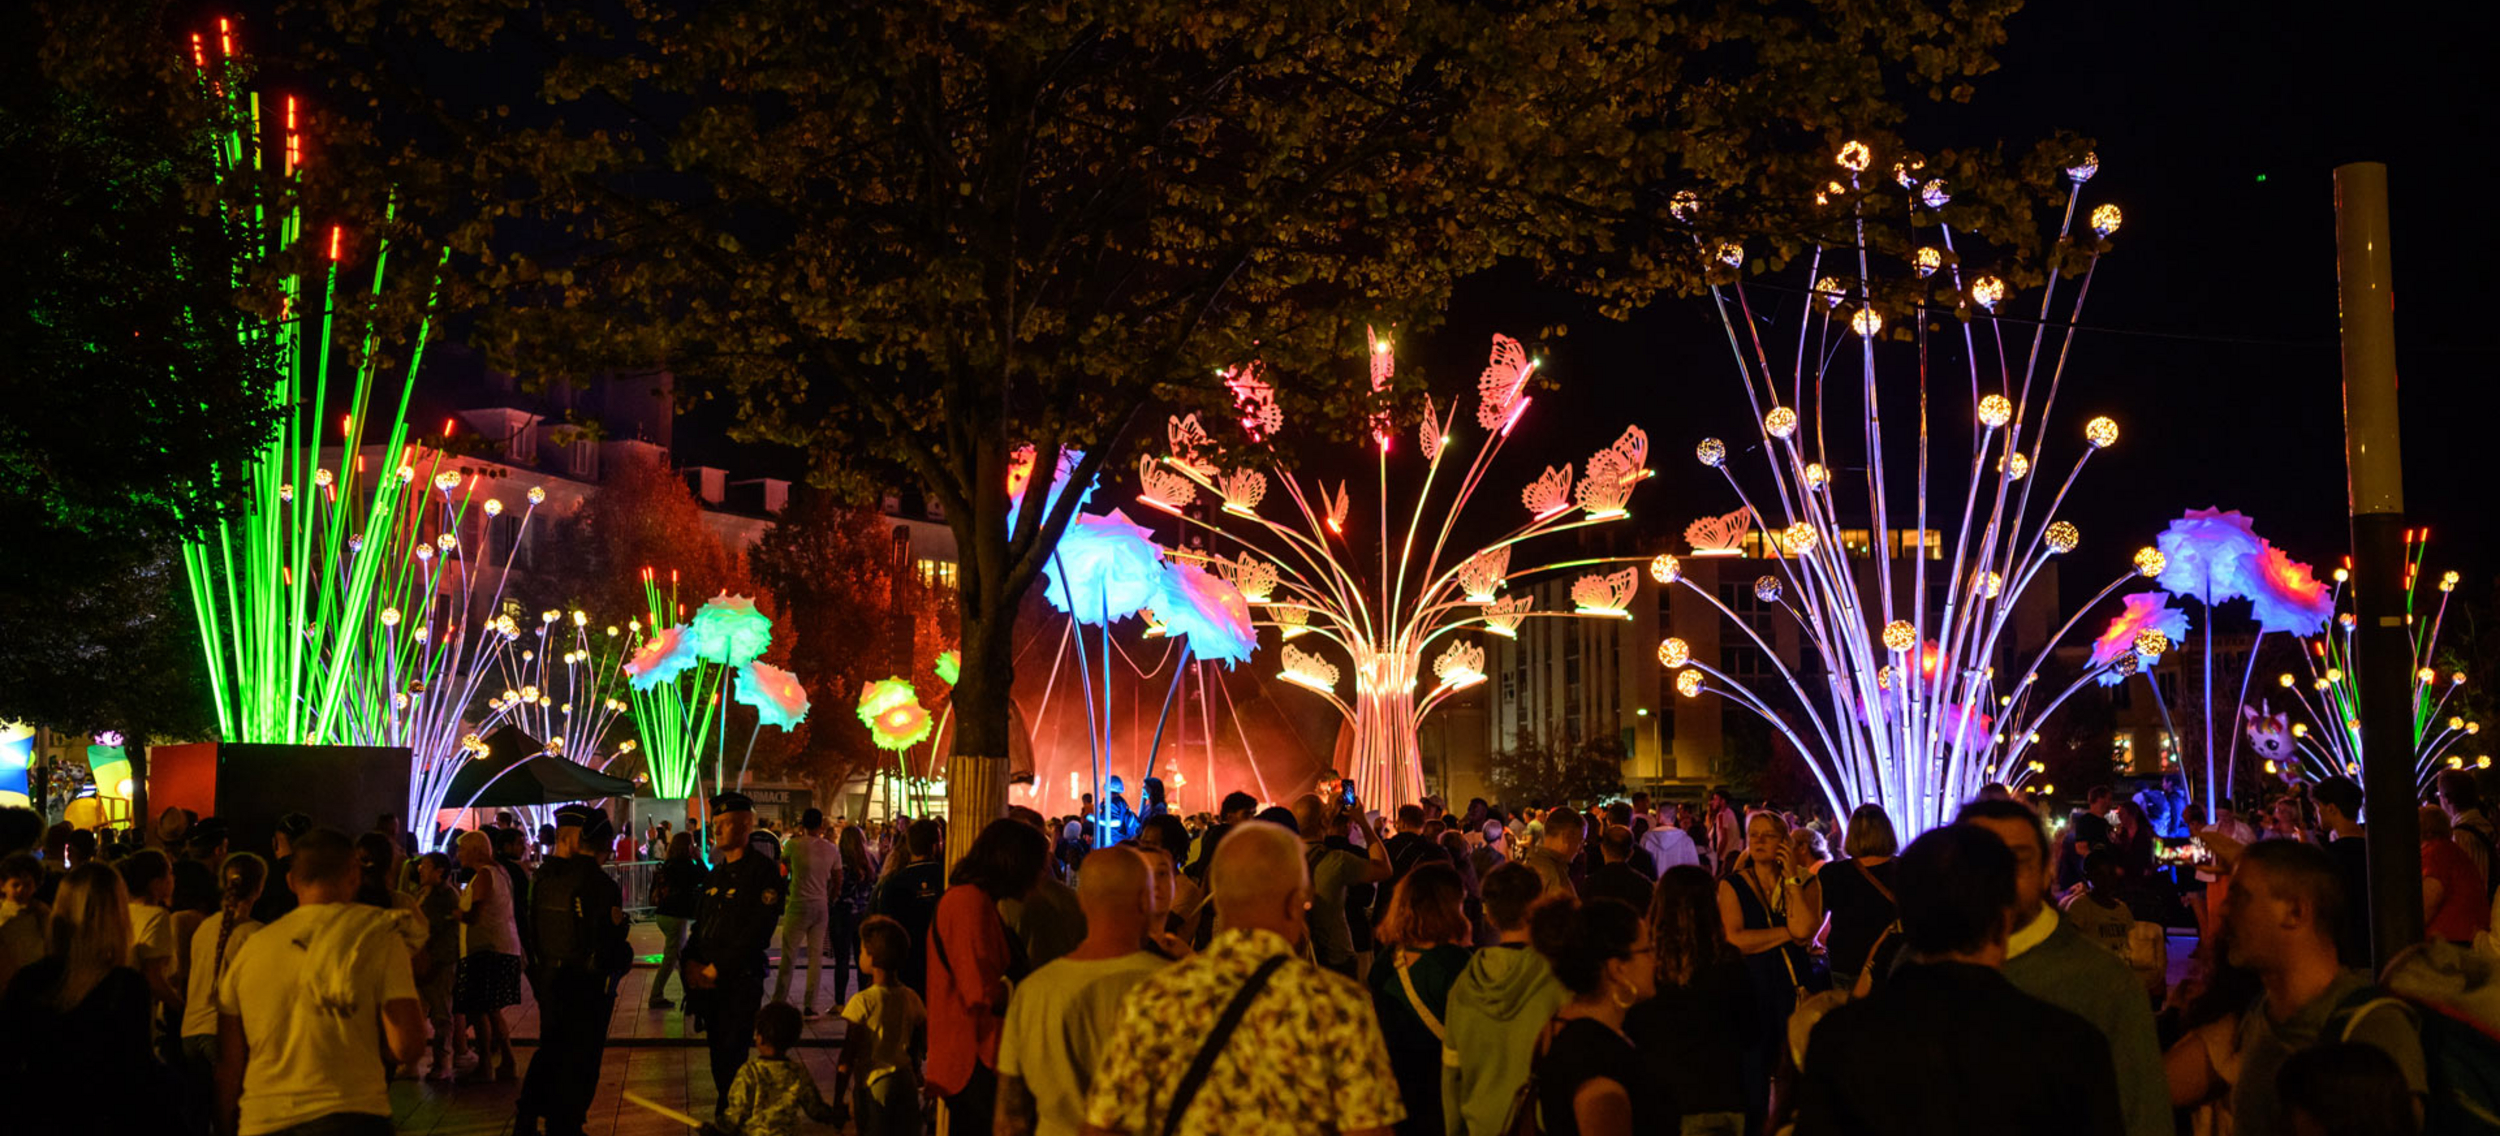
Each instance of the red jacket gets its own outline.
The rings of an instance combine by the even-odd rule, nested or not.
[[[950,1096],[965,1089],[977,1063],[995,1070],[1008,993],[1005,980],[1011,957],[1003,923],[989,894],[967,883],[946,889],[932,919],[928,945],[927,986],[928,1038],[927,1081],[939,1094]]]

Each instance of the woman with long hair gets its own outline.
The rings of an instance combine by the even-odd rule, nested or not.
[[[227,855],[218,872],[218,911],[204,918],[192,940],[185,1007],[179,1034],[187,1099],[203,1118],[214,1101],[214,1072],[218,1055],[219,1015],[215,992],[224,970],[242,944],[263,926],[249,916],[266,883],[268,866],[260,856],[244,852]]]
[[[1751,978],[1756,1007],[1752,1036],[1747,1039],[1743,1076],[1748,1131],[1759,1131],[1768,1112],[1771,1080],[1778,1068],[1787,1019],[1804,994],[1826,988],[1826,977],[1808,948],[1823,920],[1820,884],[1791,872],[1789,865],[1789,825],[1777,812],[1757,811],[1744,824],[1745,846],[1734,871],[1718,885],[1716,903],[1728,942],[1744,956]]]
[[[1656,995],[1630,1011],[1625,1029],[1639,1047],[1646,1071],[1664,1087],[1680,1116],[1679,1127],[1663,1129],[1693,1136],[1740,1136],[1745,1130],[1745,1097],[1742,1090],[1743,1054],[1757,1033],[1752,981],[1742,956],[1728,940],[1717,901],[1718,882],[1696,865],[1677,865],[1662,875],[1653,893],[1649,919],[1656,971]]]
[[[57,888],[48,929],[47,955],[19,970],[0,999],[0,1084],[27,1087],[10,1098],[12,1126],[27,1132],[86,1130],[119,1132],[166,1131],[172,1124],[180,1095],[170,1089],[150,1042],[151,993],[147,980],[130,965],[133,937],[128,891],[118,871],[91,860],[71,870]]]
[[[1539,1045],[1532,1076],[1544,1136],[1628,1136],[1659,1131],[1674,1111],[1655,1080],[1647,1075],[1635,1043],[1624,1030],[1627,1013],[1654,993],[1656,969],[1650,957],[1655,949],[1642,916],[1620,900],[1604,897],[1576,903],[1567,896],[1545,900],[1531,914],[1531,941],[1571,997],[1555,1015],[1554,1024]]]
[[[456,970],[454,1012],[474,1026],[481,1074],[493,1064],[492,1080],[517,1080],[517,1069],[504,1009],[520,1002],[521,951],[512,884],[503,865],[495,857],[491,839],[482,831],[466,834],[457,846],[458,860],[470,873],[461,895],[460,916],[464,931],[464,951]]]
[[[1444,1131],[1441,1101],[1441,1073],[1449,995],[1472,956],[1473,927],[1465,914],[1465,882],[1449,863],[1425,862],[1411,869],[1396,885],[1376,931],[1379,955],[1368,977],[1373,1001],[1389,1053],[1392,1072],[1406,1103],[1407,1115],[1395,1128],[1399,1136],[1439,1136]]]
[[[1817,875],[1828,922],[1824,932],[1832,989],[1854,992],[1871,956],[1898,916],[1892,892],[1893,874],[1892,858],[1899,851],[1897,832],[1883,807],[1867,802],[1852,812],[1842,844],[1847,859],[1826,864]]]
[[[829,906],[830,929],[829,938],[833,969],[833,996],[838,1006],[847,996],[846,986],[856,961],[859,946],[858,933],[873,898],[878,880],[876,867],[870,856],[864,828],[857,824],[846,824],[841,829],[836,843],[841,866],[841,889]]]
[[[1007,975],[1024,970],[1014,937],[1008,935],[997,906],[1001,900],[1023,900],[1037,886],[1050,854],[1049,840],[1037,829],[1013,818],[1000,818],[982,829],[954,868],[928,927],[928,1085],[948,1100],[950,1116],[960,1117],[973,1133],[989,1130],[996,1100],[998,1049],[1008,997]]]

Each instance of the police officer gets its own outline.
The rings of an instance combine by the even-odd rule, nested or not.
[[[750,843],[756,820],[750,798],[732,790],[712,797],[711,841],[714,865],[701,890],[695,922],[682,955],[690,988],[700,993],[690,998],[690,1009],[706,1018],[712,1074],[717,1090],[716,1116],[725,1111],[734,1077],[745,1061],[765,987],[766,953],[786,903],[786,888],[777,863]]]
[[[600,864],[614,841],[613,825],[604,810],[587,805],[570,805],[559,811],[552,851],[535,879],[530,901],[537,971],[532,982],[540,1001],[541,1040],[518,1099],[515,1133],[535,1135],[540,1118],[546,1122],[548,1136],[579,1136],[596,1089],[613,1001],[610,979],[630,963],[621,888]]]

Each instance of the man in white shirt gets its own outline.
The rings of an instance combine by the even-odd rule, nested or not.
[[[316,829],[294,840],[288,881],[299,905],[235,949],[217,988],[219,1011],[218,1115],[221,1129],[248,1136],[292,1133],[317,1122],[323,1136],[385,1136],[392,1132],[387,1066],[374,1041],[387,1040],[390,1059],[413,1066],[425,1052],[426,1025],[406,949],[389,910],[352,903],[360,873],[349,839],[331,829]]]
[[[837,845],[823,837],[825,819],[821,809],[809,808],[802,815],[800,833],[793,835],[783,846],[781,857],[788,869],[788,897],[779,934],[780,956],[774,994],[775,1001],[787,1001],[799,950],[804,947],[808,959],[803,1001],[798,1004],[805,1018],[817,1018],[816,997],[828,939],[830,897],[840,891],[841,863]]]
[[[1041,1136],[1077,1136],[1083,1125],[1084,1100],[1092,1082],[1092,1062],[1113,1034],[1121,1001],[1140,981],[1168,964],[1164,958],[1140,947],[1148,928],[1150,866],[1142,854],[1124,846],[1090,852],[1078,880],[1078,897],[1086,917],[1087,938],[1071,953],[1042,967],[1017,986],[1004,1023],[999,1052],[1000,1085],[996,1132]]]

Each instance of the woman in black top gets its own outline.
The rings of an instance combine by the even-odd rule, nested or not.
[[[1624,1027],[1638,1047],[1647,1074],[1675,1103],[1684,1133],[1706,1136],[1741,1136],[1745,1129],[1745,1099],[1742,1087],[1743,1057],[1756,1031],[1754,994],[1744,959],[1726,939],[1716,900],[1716,882],[1708,871],[1692,864],[1670,868],[1655,888],[1649,919],[1655,950],[1655,996],[1630,1010]]]
[[[1842,846],[1847,859],[1828,863],[1817,873],[1828,923],[1824,934],[1832,989],[1853,992],[1877,942],[1899,916],[1892,897],[1892,858],[1898,851],[1897,834],[1888,816],[1880,806],[1870,803],[1860,806],[1851,816]]]
[[[1559,1010],[1533,1070],[1543,1136],[1622,1136],[1663,1131],[1677,1111],[1655,1079],[1645,1075],[1639,1052],[1624,1031],[1625,1013],[1654,993],[1655,969],[1649,957],[1654,950],[1641,915],[1621,901],[1604,897],[1577,904],[1566,898],[1550,900],[1535,909],[1531,924],[1532,945],[1548,960],[1556,978],[1574,997]]]
[[[1737,869],[1719,884],[1717,902],[1727,939],[1745,958],[1756,1002],[1755,1031],[1747,1044],[1743,1078],[1749,1131],[1759,1131],[1768,1111],[1771,1080],[1778,1070],[1785,1039],[1785,1024],[1802,991],[1825,989],[1825,974],[1807,948],[1822,924],[1821,889],[1813,880],[1793,875],[1787,865],[1789,826],[1776,812],[1755,812],[1746,822],[1744,852]]]
[[[697,912],[705,872],[694,858],[693,833],[682,832],[671,835],[665,860],[655,869],[652,890],[655,920],[661,934],[663,951],[659,970],[650,987],[648,1005],[655,1009],[671,1008],[675,1003],[664,996],[665,986],[672,973],[678,973],[689,927]]]

